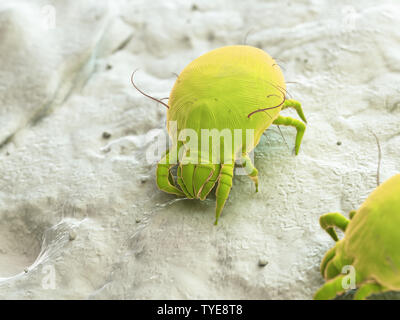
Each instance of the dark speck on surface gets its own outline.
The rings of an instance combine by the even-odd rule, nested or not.
[[[108,132],[103,132],[102,137],[105,139],[109,139],[111,136],[112,135]]]
[[[215,34],[213,32],[209,32],[207,36],[208,41],[214,41],[215,39]]]
[[[268,262],[265,258],[261,258],[258,263],[258,264],[260,267],[264,267],[269,264],[268,263]]]

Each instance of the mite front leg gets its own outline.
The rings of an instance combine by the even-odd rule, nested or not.
[[[346,275],[341,275],[327,282],[315,293],[314,298],[316,300],[329,300],[334,299],[337,295],[342,293],[345,291],[343,287],[342,281]]]
[[[337,266],[337,261],[335,261],[335,257],[334,257],[329,261],[327,261],[326,267],[323,275],[325,279],[332,279],[338,276],[341,272],[340,267]]]
[[[367,299],[370,295],[380,293],[384,291],[385,291],[384,287],[374,282],[369,282],[371,283],[366,283],[361,285],[356,292],[353,299],[356,300],[363,300]]]
[[[295,146],[295,154],[297,155],[299,151],[302,139],[306,128],[305,124],[298,120],[293,118],[289,117],[278,116],[273,122],[273,124],[278,125],[292,126],[296,128],[297,132]]]
[[[195,196],[196,198],[200,198],[201,193],[207,183],[213,176],[215,171],[215,167],[217,167],[213,164],[198,164],[195,168],[193,178],[193,183]]]
[[[180,163],[179,167],[178,168],[178,176],[177,181],[179,185],[188,198],[195,198],[193,184],[193,177],[195,166],[195,165],[191,163],[185,164]]]
[[[216,225],[218,224],[218,220],[222,211],[226,201],[229,195],[232,184],[234,165],[232,164],[222,164],[221,166],[221,170],[220,175],[218,181],[218,186],[216,192],[216,220],[214,224]]]
[[[174,180],[170,171],[170,170],[176,163],[170,163],[170,155],[176,149],[171,149],[172,152],[168,151],[164,157],[160,161],[157,166],[156,177],[156,182],[159,189],[165,192],[177,195],[178,196],[184,196],[183,192],[177,188],[175,186]]]
[[[244,165],[244,169],[245,169],[248,176],[254,183],[256,188],[256,192],[258,192],[258,171],[254,166],[249,156],[245,153],[242,154],[242,158]]]
[[[215,165],[215,169],[210,179],[205,183],[198,196],[201,200],[205,200],[205,199],[209,193],[210,193],[218,179],[220,175],[221,165],[217,164]]]
[[[336,227],[340,229],[344,232],[346,229],[349,222],[349,220],[339,213],[328,213],[323,215],[322,215],[319,220],[321,227],[331,236],[334,241],[338,241],[339,240],[335,230],[334,227]]]
[[[177,182],[185,196],[187,197],[185,198],[192,199],[193,197],[193,196],[189,191],[184,182],[182,174],[182,166],[180,163],[177,170]],[[191,187],[193,186],[188,186]]]
[[[327,276],[326,271],[328,264],[329,263],[330,263],[335,256],[336,254],[336,246],[328,250],[328,251],[323,258],[322,263],[321,261],[320,270],[321,274],[325,279]]]

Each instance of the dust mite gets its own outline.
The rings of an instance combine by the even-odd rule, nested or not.
[[[295,109],[300,118],[307,123],[299,101],[286,98],[287,94],[284,78],[279,65],[263,50],[248,45],[237,45],[218,48],[199,57],[186,66],[177,79],[172,90],[167,104],[144,93],[134,84],[132,75],[132,83],[139,92],[167,107],[167,128],[172,141],[172,146],[158,164],[156,175],[157,185],[162,191],[184,197],[204,200],[216,184],[216,225],[230,192],[234,170],[235,160],[241,160],[244,168],[258,190],[258,172],[248,155],[258,144],[263,133],[271,124],[296,127],[297,132],[294,150],[297,156],[306,127],[304,123],[298,120],[280,115],[280,111],[287,108]],[[178,164],[176,182],[172,175],[171,168]],[[253,134],[253,139],[248,139],[247,133],[250,129]],[[196,137],[190,136],[189,142],[188,131],[196,133]],[[215,137],[218,141],[223,136],[224,143],[215,143]],[[227,145],[225,140],[235,141],[232,146]]]
[[[349,266],[353,267],[355,280],[354,284],[357,289],[353,299],[365,299],[374,294],[389,291],[400,291],[400,234],[399,230],[400,222],[400,174],[397,174],[378,186],[368,197],[358,210],[349,212],[349,220],[339,213],[328,213],[320,216],[320,224],[336,242],[336,245],[325,254],[320,267],[322,275],[327,281],[315,294],[314,299],[331,299],[345,292],[344,282],[349,275],[342,273],[344,267]],[[344,231],[344,238],[339,240],[335,231],[335,227]]]

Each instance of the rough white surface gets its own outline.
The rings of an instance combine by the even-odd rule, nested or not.
[[[218,299],[309,299],[323,282],[318,270],[324,252],[334,244],[319,227],[318,216],[329,211],[347,212],[358,207],[376,185],[377,147],[371,129],[379,137],[382,148],[381,181],[400,171],[400,3],[396,1],[365,1],[349,5],[349,1],[167,1],[30,1],[3,1],[0,7],[0,298],[38,299],[45,298]],[[245,177],[235,177],[233,188],[218,227],[213,227],[214,201],[179,200],[158,190],[155,183],[155,163],[145,162],[145,153],[152,144],[151,133],[165,127],[165,109],[140,95],[128,82],[132,71],[138,68],[137,85],[159,98],[168,96],[177,74],[193,59],[209,50],[225,45],[240,44],[244,41],[265,50],[278,60],[284,72],[291,95],[302,103],[309,124],[298,157],[292,155],[295,132],[292,128],[282,128],[287,146],[275,127],[267,130],[255,152],[255,164],[259,171],[260,191],[255,195],[251,181]],[[258,267],[259,259],[269,262],[265,267]],[[104,130],[112,135],[108,140],[102,137]]]

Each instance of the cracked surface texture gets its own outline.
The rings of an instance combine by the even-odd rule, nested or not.
[[[320,260],[333,243],[318,224],[320,214],[337,211],[346,214],[359,206],[376,185],[378,153],[373,131],[379,138],[382,149],[381,181],[400,171],[400,4],[396,1],[365,1],[349,6],[347,1],[194,1],[112,1],[21,0],[0,2],[0,298],[37,299],[127,299],[310,299],[323,282],[319,272]],[[281,128],[286,144],[276,127],[267,130],[255,151],[255,165],[259,171],[260,188],[256,195],[248,177],[237,176],[218,227],[213,227],[215,201],[179,200],[158,190],[155,181],[155,162],[146,162],[146,151],[155,144],[154,134],[165,129],[166,109],[139,94],[130,83],[131,72],[139,68],[136,83],[142,90],[160,98],[168,96],[178,73],[193,59],[210,50],[225,45],[244,43],[266,50],[283,68],[290,94],[302,103],[308,124],[300,153],[296,158],[293,152],[295,129]],[[268,263],[260,268],[260,260]],[[285,109],[284,114],[296,116]]]

